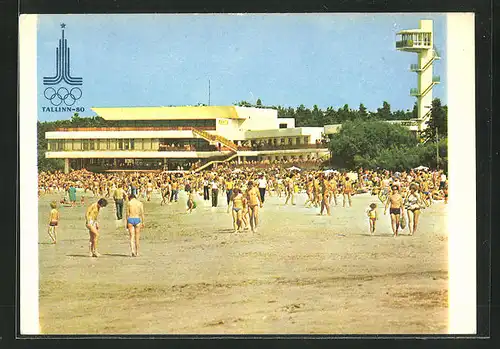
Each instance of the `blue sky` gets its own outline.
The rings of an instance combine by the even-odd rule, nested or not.
[[[55,49],[61,36],[61,23],[66,23],[65,34],[71,54],[71,76],[83,77],[82,96],[73,106],[86,108],[82,116],[95,115],[89,107],[193,105],[208,102],[208,80],[211,80],[211,105],[229,105],[242,100],[253,102],[259,97],[265,105],[297,106],[303,104],[311,109],[314,104],[325,110],[329,105],[337,109],[347,103],[352,108],[357,108],[361,102],[370,110],[376,110],[386,99],[393,109],[412,109],[415,99],[409,96],[409,89],[417,86],[417,74],[409,71],[410,64],[416,63],[417,55],[395,50],[396,31],[417,28],[419,19],[434,19],[435,44],[443,58],[434,64],[434,74],[441,76],[442,83],[434,88],[433,95],[440,98],[446,105],[446,54],[445,50],[446,18],[444,14],[339,14],[213,15],[40,15],[38,25],[38,119],[44,121],[70,118],[73,112],[49,112],[45,107],[51,106],[44,93],[43,77],[55,75]]]

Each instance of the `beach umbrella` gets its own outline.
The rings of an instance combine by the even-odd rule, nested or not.
[[[288,170],[293,171],[301,171],[301,169],[297,167],[293,166],[289,168],[288,169]]]
[[[233,173],[240,173],[243,171],[240,169],[236,169],[231,172]]]
[[[325,170],[324,173],[327,174],[334,173],[338,173],[338,172],[337,170],[329,169],[327,170]]]
[[[430,168],[421,165],[421,166],[414,168],[414,170],[427,170]]]

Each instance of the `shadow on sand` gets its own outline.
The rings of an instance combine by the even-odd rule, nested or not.
[[[216,231],[216,233],[221,234],[227,234],[234,233],[234,229],[220,229]]]
[[[118,257],[129,257],[131,256],[126,254],[110,253],[105,253],[101,255],[105,256]]]

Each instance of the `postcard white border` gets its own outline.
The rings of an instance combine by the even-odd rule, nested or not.
[[[476,291],[476,200],[482,200],[476,197],[476,141],[475,132],[476,128],[475,107],[475,40],[474,13],[449,13],[447,17],[447,86],[448,90],[449,190],[448,232],[449,244],[449,334],[477,334]]]
[[[20,248],[20,331],[22,335],[40,334],[39,322],[39,287],[38,256],[38,198],[37,191],[38,187],[37,164],[37,41],[37,29],[38,15],[32,14],[24,14],[19,17],[19,89],[20,93],[19,108],[19,147],[20,155],[19,162],[20,224],[19,234]]]

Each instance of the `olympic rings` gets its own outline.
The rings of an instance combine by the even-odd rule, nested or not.
[[[65,87],[61,87],[56,91],[53,87],[49,87],[44,90],[44,97],[51,102],[52,105],[57,106],[61,105],[62,101],[67,106],[72,106],[78,100],[82,97],[82,93],[81,89],[77,87],[73,87],[70,91]]]

